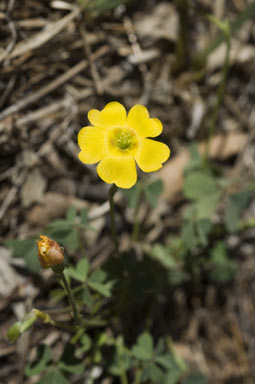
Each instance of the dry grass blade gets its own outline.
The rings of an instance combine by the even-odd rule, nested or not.
[[[65,73],[60,76],[50,83],[43,87],[37,91],[20,100],[15,104],[9,107],[3,111],[0,115],[0,120],[10,115],[19,111],[38,100],[42,97],[51,92],[63,84],[83,70],[88,67],[88,63],[86,60],[82,60],[77,64]],[[108,51],[108,47],[103,46],[97,50],[93,56],[95,58],[99,57],[103,55]]]
[[[0,62],[5,59],[13,59],[41,46],[52,38],[67,26],[70,22],[70,21],[79,16],[81,9],[77,7],[71,12],[58,21],[56,22],[50,22],[44,29],[27,40],[19,42],[11,52],[6,55],[6,51],[0,54]]]

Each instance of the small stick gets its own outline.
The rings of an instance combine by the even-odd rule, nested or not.
[[[37,101],[41,98],[59,87],[83,70],[87,68],[89,61],[83,60],[77,64],[66,72],[50,83],[44,86],[34,93],[30,94],[26,97],[20,100],[15,104],[5,109],[0,115],[0,120],[14,113],[18,112],[26,107],[31,104]],[[97,58],[104,55],[110,48],[103,46],[96,51],[93,55],[93,58]]]
[[[85,26],[84,22],[80,22],[79,25],[79,30],[82,38],[84,50],[88,61],[91,73],[91,75],[95,84],[96,91],[100,96],[104,92],[102,80],[101,80],[95,64],[94,61],[92,54],[90,45],[87,38]]]

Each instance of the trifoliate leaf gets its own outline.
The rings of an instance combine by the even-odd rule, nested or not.
[[[144,191],[149,204],[153,208],[155,208],[157,204],[158,198],[162,193],[164,189],[164,184],[162,180],[158,179],[147,185],[145,187]]]
[[[188,174],[186,178],[185,179],[183,188],[185,197],[189,199],[198,199],[206,196],[210,194],[211,195],[216,193],[217,191],[217,185],[215,179],[207,173],[206,173],[199,171],[195,171],[193,172]]]
[[[227,228],[230,232],[235,232],[238,228],[239,221],[240,221],[243,213],[248,203],[251,196],[251,192],[248,190],[244,190],[240,192],[231,196],[228,200],[227,204],[225,220]]]
[[[70,382],[58,371],[54,371],[49,373],[36,383],[37,384],[70,384]]]
[[[52,358],[50,347],[45,345],[40,345],[37,350],[37,357],[35,363],[28,364],[25,369],[25,372],[28,377],[35,375],[45,370]]]
[[[142,360],[148,360],[152,358],[153,356],[153,341],[152,336],[147,332],[145,332],[138,337],[136,345],[132,348],[132,353],[135,358]]]

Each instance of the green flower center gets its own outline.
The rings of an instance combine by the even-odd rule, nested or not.
[[[130,129],[124,128],[117,128],[114,133],[114,142],[115,146],[124,151],[130,149],[135,145],[136,141],[135,135]]]

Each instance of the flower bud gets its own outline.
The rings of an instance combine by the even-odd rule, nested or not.
[[[21,322],[16,322],[9,328],[7,333],[7,337],[10,342],[14,342],[19,338],[21,334],[20,330],[21,326]]]
[[[33,312],[33,311],[26,315],[22,321],[15,322],[8,330],[7,335],[7,337],[10,342],[14,342],[25,332],[31,328],[37,319],[37,318]]]
[[[41,311],[37,309],[33,309],[32,312],[36,318],[41,320],[45,323],[51,323],[51,319],[49,315],[48,314]]]
[[[40,263],[43,268],[53,267],[64,263],[64,255],[63,250],[57,242],[44,235],[40,235],[40,241],[37,241],[38,247],[38,256]]]

